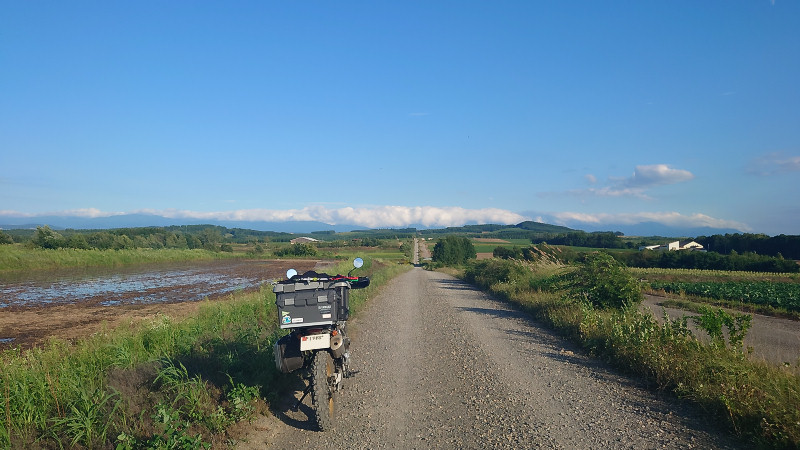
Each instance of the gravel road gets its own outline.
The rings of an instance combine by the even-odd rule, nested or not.
[[[271,448],[612,448],[734,448],[742,446],[714,428],[710,421],[696,410],[676,400],[646,391],[636,382],[618,375],[506,305],[447,275],[416,268],[392,281],[350,325],[354,369],[360,372],[348,380],[340,397],[339,422],[336,429],[325,433],[314,431],[306,415],[310,410],[306,404],[294,413],[289,398],[270,424],[262,429],[260,437],[243,444],[241,448],[256,448],[268,442]]]

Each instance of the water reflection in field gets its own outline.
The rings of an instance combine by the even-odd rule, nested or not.
[[[280,276],[283,264],[278,264],[274,261],[225,261],[197,262],[118,269],[97,269],[82,271],[62,271],[32,274],[21,279],[3,281],[0,285],[0,307],[24,307],[79,303],[99,305],[139,304],[199,300],[206,297],[218,296],[238,290],[256,288],[263,283]]]

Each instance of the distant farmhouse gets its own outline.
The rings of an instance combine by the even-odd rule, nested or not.
[[[658,245],[646,246],[639,247],[639,250],[672,251],[683,250],[694,250],[705,251],[702,245],[694,241],[674,241],[662,245]]]
[[[290,240],[291,245],[292,244],[307,243],[315,243],[319,242],[319,240],[309,237],[300,237]]]

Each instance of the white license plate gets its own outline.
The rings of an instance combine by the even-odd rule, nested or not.
[[[301,351],[313,350],[317,349],[330,348],[330,333],[324,333],[323,334],[319,334],[303,336],[301,337],[300,348]]]

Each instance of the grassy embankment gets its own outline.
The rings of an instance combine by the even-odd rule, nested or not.
[[[4,274],[37,270],[48,270],[64,268],[113,267],[136,264],[218,259],[235,257],[234,253],[220,252],[215,252],[199,249],[188,250],[172,249],[133,249],[111,250],[79,249],[62,248],[58,249],[37,249],[27,248],[18,244],[12,245],[0,245],[0,274]]]
[[[667,321],[662,326],[652,316],[642,314],[634,309],[624,310],[601,309],[570,299],[562,289],[559,280],[570,267],[552,263],[527,264],[500,260],[486,260],[473,265],[460,275],[469,281],[518,306],[540,321],[580,344],[596,356],[608,361],[619,369],[642,378],[657,389],[670,391],[717,415],[728,424],[729,428],[753,445],[780,448],[795,448],[800,445],[800,377],[780,368],[747,360],[739,342],[725,342],[722,332],[709,344],[700,343],[687,328],[685,321]]]
[[[281,375],[274,367],[272,344],[279,336],[273,293],[268,285],[256,293],[232,295],[228,301],[204,304],[197,316],[176,322],[165,316],[156,317],[148,323],[109,330],[74,344],[56,341],[30,351],[8,350],[0,356],[0,448],[55,448],[59,447],[136,449],[143,448],[224,448],[237,443],[236,423],[258,412],[266,412],[269,404],[296,381],[296,375]],[[383,284],[411,266],[398,264],[395,260],[383,262],[367,258],[365,266],[358,273],[371,276],[370,288],[351,292],[351,307],[356,313]],[[349,259],[332,270],[344,273],[351,267]]]

